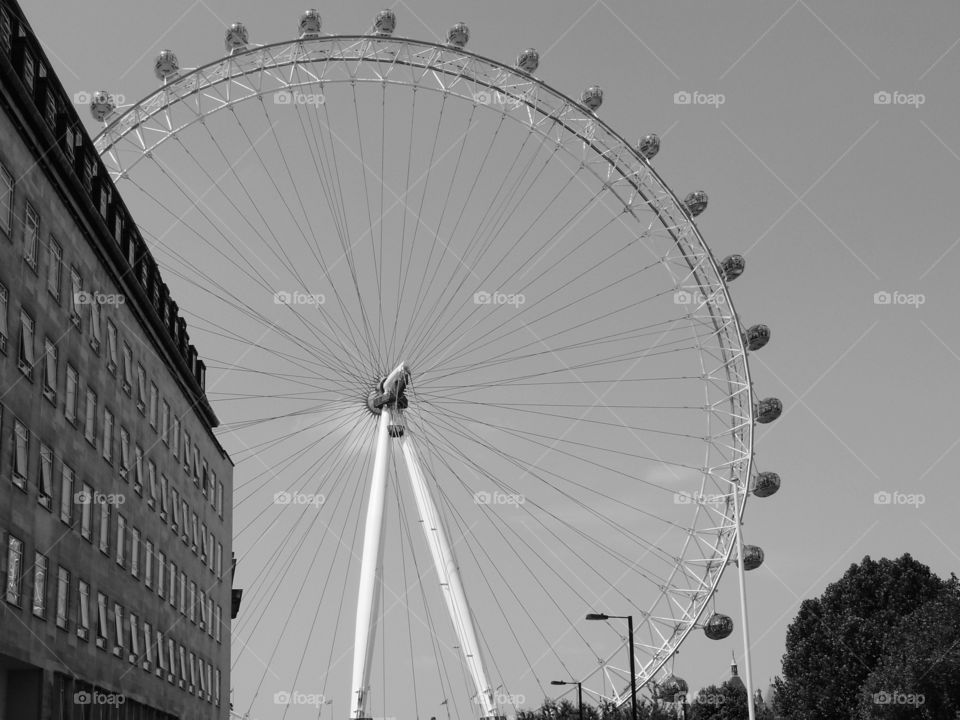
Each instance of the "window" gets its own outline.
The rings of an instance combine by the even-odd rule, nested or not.
[[[172,488],[172,501],[173,517],[172,528],[175,532],[181,524],[181,508],[178,491],[174,488]]]
[[[49,242],[49,263],[47,273],[47,287],[49,294],[59,302],[61,294],[62,254],[62,248],[54,237],[50,235]]]
[[[148,473],[147,474],[148,480],[149,494],[147,502],[148,506],[153,510],[156,506],[158,490],[156,476],[156,464],[150,459],[147,464]]]
[[[170,408],[168,403],[164,400],[161,405],[160,422],[160,431],[161,439],[164,444],[169,445],[169,420]]]
[[[146,404],[147,393],[146,388],[147,379],[146,378],[146,372],[143,366],[138,363],[137,370],[137,406],[139,411],[143,414]],[[155,401],[151,395],[151,407],[150,411],[151,419],[151,426],[156,430],[156,410],[154,405]],[[150,389],[152,393],[155,386]]]
[[[77,625],[77,635],[85,640],[88,638],[90,625],[90,610],[89,603],[90,591],[89,584],[83,580],[78,580],[78,593],[79,599]]]
[[[172,430],[170,448],[174,459],[178,459],[179,455],[180,422],[178,418],[174,416],[172,424]]]
[[[30,52],[25,50],[23,54],[23,77],[24,83],[29,89],[32,95],[35,87],[36,67],[34,59]]]
[[[70,572],[61,566],[58,566],[56,606],[56,626],[65,630],[68,626],[68,618],[69,598]]]
[[[189,678],[190,676],[189,689],[192,693],[197,684],[196,673],[196,659],[194,654],[191,650],[188,654],[189,662]]]
[[[14,484],[21,489],[25,490],[28,477],[29,443],[30,436],[26,427],[17,419],[14,426],[14,439],[15,445],[13,459],[13,471],[12,475]]]
[[[116,561],[118,565],[125,567],[126,563],[126,519],[123,514],[117,512],[116,552]]]
[[[222,544],[218,542],[217,545],[217,550],[215,564],[215,573],[219,579],[222,575],[222,561],[223,551]]]
[[[217,707],[220,707],[221,699],[221,692],[220,688],[221,682],[221,673],[218,667],[215,671],[214,700]]]
[[[70,273],[71,287],[71,291],[68,300],[68,304],[71,322],[79,329],[81,326],[81,319],[79,307],[82,300],[83,286],[82,278],[79,272],[75,267],[71,267]]]
[[[124,647],[124,631],[123,624],[124,608],[118,603],[114,601],[114,633],[115,643],[113,651],[115,655],[120,656]]]
[[[110,505],[106,502],[106,498],[101,498],[100,503],[100,518],[99,547],[100,551],[109,556],[109,540],[110,518]]]
[[[114,417],[110,409],[104,408],[103,434],[102,441],[102,455],[104,460],[109,464],[113,465],[113,441]]]
[[[193,552],[198,553],[198,542],[202,545],[203,537],[199,535],[198,518],[195,512],[191,514],[191,526],[190,541]]]
[[[33,368],[35,361],[35,322],[25,311],[21,309],[20,316],[20,325],[18,359],[18,368],[28,379],[32,379]]]
[[[102,340],[102,331],[101,322],[102,310],[99,300],[100,293],[95,290],[85,294],[81,294],[81,298],[85,300],[90,308],[90,328],[91,332],[90,345],[93,350],[98,353],[100,349]]]
[[[44,356],[44,382],[43,393],[46,398],[52,402],[55,402],[57,382],[57,373],[58,351],[56,346],[51,339],[47,337],[44,344],[45,349]]]
[[[153,383],[150,384],[149,407],[149,424],[156,432],[158,420],[158,404],[159,394],[158,387]],[[145,372],[142,376],[145,383]]]
[[[176,607],[176,586],[177,570],[176,565],[171,558],[168,563],[168,595],[171,606]]]
[[[179,573],[179,610],[182,615],[186,616],[187,581],[185,572],[182,569]]]
[[[208,566],[211,571],[215,571],[215,549],[216,543],[214,534],[212,530],[210,530],[208,536],[208,548],[207,552]]]
[[[122,374],[122,388],[125,393],[130,395],[132,391],[133,374],[132,359],[132,350],[128,344],[124,341],[123,345],[122,358],[123,363]],[[138,408],[139,410],[139,401]]]
[[[191,622],[196,622],[197,587],[195,582],[191,580],[189,583],[189,598],[188,615]]]
[[[200,556],[202,561],[207,561],[208,555],[208,544],[207,546],[208,537],[205,523],[201,523],[199,540],[200,544]]]
[[[134,480],[134,486],[138,493],[141,492],[143,481],[143,450],[138,444],[135,449]]]
[[[85,437],[89,443],[95,444],[96,436],[96,413],[97,397],[93,389],[87,386],[86,392],[85,415],[85,422],[84,433]]]
[[[141,532],[136,528],[131,528],[130,564],[131,575],[134,577],[139,577],[140,569],[140,544]]]
[[[166,567],[166,557],[164,551],[159,551],[157,554],[157,593],[159,597],[163,598],[165,594],[165,585],[167,568]]]
[[[145,549],[144,554],[144,583],[147,588],[152,588],[153,584],[153,556],[154,550],[152,541],[148,539],[145,539],[144,544]]]
[[[40,219],[38,214],[29,202],[25,203],[24,220],[24,260],[31,269],[36,273],[39,248]]]
[[[209,468],[206,459],[202,459],[201,476],[201,487],[203,496],[212,498],[213,494],[213,490],[211,488],[208,493],[209,473]]]
[[[8,309],[9,295],[6,286],[0,284],[0,352],[6,353],[9,334],[8,321]]]
[[[185,497],[181,495],[181,515],[182,519],[181,532],[182,530],[181,537],[184,543],[185,544],[189,544],[189,507]]]
[[[81,536],[86,540],[90,541],[92,537],[92,515],[93,493],[92,487],[88,483],[83,483],[82,490],[79,498],[81,509]]]
[[[36,551],[34,560],[33,573],[33,596],[32,609],[33,615],[39,618],[45,618],[47,604],[46,600],[47,590],[46,582],[48,563],[48,557]]]
[[[173,673],[175,670],[175,648],[173,640],[171,638],[167,638],[167,665],[165,669],[168,671],[168,680],[172,683],[174,679]],[[162,640],[158,634],[158,641],[162,648]]]
[[[187,678],[186,655],[185,649],[183,645],[178,645],[179,668],[180,686],[183,687],[186,682]]]
[[[206,694],[207,684],[205,673],[205,662],[199,657],[197,658],[199,681],[199,686],[198,697]]]
[[[173,666],[173,651],[172,640],[168,640],[168,648],[169,652],[165,655],[163,637],[161,632],[157,630],[157,644],[158,666],[158,670],[164,670],[164,671]]]
[[[221,606],[217,605],[214,608],[214,636],[217,642],[221,642],[221,629],[222,613]]]
[[[38,488],[38,503],[49,510],[52,505],[53,469],[54,460],[53,450],[48,446],[41,444],[40,449],[40,468]]]
[[[131,653],[129,659],[131,663],[136,663],[137,660],[140,654],[139,649],[139,619],[137,615],[131,612],[129,616],[130,644],[130,649]]]
[[[13,206],[14,180],[12,175],[7,171],[5,167],[0,166],[0,228],[5,234],[9,235],[11,230],[13,217]]]
[[[209,488],[210,486],[209,498],[211,506],[215,508],[217,507],[217,481],[216,474],[211,467],[209,471]]]
[[[109,318],[106,323],[107,331],[107,369],[111,374],[115,374],[118,364],[118,334],[116,326]]]
[[[66,377],[65,404],[64,413],[67,420],[73,424],[76,424],[77,416],[78,392],[79,379],[77,371],[68,362],[67,366]]]
[[[183,461],[183,470],[189,475],[191,467],[191,445],[190,436],[188,432],[184,429],[182,440],[183,451],[182,455]]]
[[[60,515],[61,521],[68,525],[72,524],[73,506],[74,471],[68,466],[62,463],[61,468],[61,485],[60,508]]]
[[[7,602],[17,606],[21,606],[22,584],[22,572],[23,542],[12,535],[8,535],[7,552],[6,597]]]
[[[120,459],[118,471],[121,478],[126,479],[131,465],[130,438],[129,433],[125,427],[120,427]]]
[[[144,652],[144,661],[142,665],[143,669],[149,671],[151,665],[154,661],[154,648],[151,624],[147,621],[143,621],[143,628]]]
[[[205,592],[201,589],[199,592],[200,620],[200,629],[206,629],[208,617],[207,614],[207,601]]]
[[[168,515],[169,505],[169,484],[166,475],[161,473],[160,478],[160,515],[161,519],[166,520]]]

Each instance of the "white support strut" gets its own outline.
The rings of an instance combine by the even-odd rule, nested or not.
[[[450,543],[423,472],[408,430],[400,440],[424,532],[433,557],[440,585],[476,691],[477,702],[481,706],[483,718],[499,718],[493,691],[488,680],[474,625],[473,619]]]
[[[375,636],[375,626],[380,590],[380,566],[384,524],[383,522],[387,473],[387,456],[389,449],[389,429],[391,414],[387,407],[383,407],[379,420],[376,438],[376,449],[365,529],[356,620],[351,706],[351,720],[371,717],[367,714],[370,677]]]

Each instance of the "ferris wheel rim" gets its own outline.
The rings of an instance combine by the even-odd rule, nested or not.
[[[518,77],[577,111],[600,127],[626,151],[633,162],[639,162],[647,174],[665,194],[669,208],[657,208],[644,196],[644,202],[653,210],[678,247],[683,248],[680,235],[703,255],[703,260],[690,265],[691,272],[699,278],[698,271],[708,270],[711,276],[706,278],[712,296],[720,295],[730,312],[719,320],[731,324],[734,341],[730,346],[720,343],[725,355],[730,354],[724,364],[730,386],[733,365],[737,365],[742,387],[726,395],[731,402],[742,393],[746,400],[740,404],[748,409],[753,408],[754,396],[747,353],[743,338],[743,327],[736,311],[725,280],[709,246],[702,236],[695,222],[687,216],[680,200],[647,159],[615,130],[587,108],[533,75],[473,52],[433,42],[407,38],[372,35],[331,35],[316,38],[289,40],[248,48],[222,57],[181,75],[171,84],[183,83],[193,77],[199,78],[203,72],[245,56],[250,57],[275,49],[301,47],[307,44],[325,44],[368,41],[434,50],[474,61]],[[720,568],[703,594],[703,602],[698,604],[692,599],[690,608],[695,611],[663,644],[652,660],[638,671],[638,677],[642,672],[644,685],[654,679],[674,655],[701,618],[714,594],[736,546],[729,541],[723,554],[714,557]],[[143,98],[106,126],[94,141],[98,152],[103,158],[114,149],[118,141],[142,126],[143,122],[179,103],[185,102],[185,96],[180,96],[137,118],[141,108],[155,98],[165,96],[170,88],[170,83]],[[749,493],[748,487],[753,471],[754,425],[752,416],[727,431],[742,432],[745,448],[739,461],[743,468],[733,483],[742,516]],[[272,67],[294,66],[299,62],[308,63],[353,60],[361,62],[377,62],[373,57],[289,59]],[[588,147],[615,170],[619,167],[596,147],[566,124],[560,123],[564,130],[582,139]],[[661,211],[670,210],[683,224],[670,225]],[[240,103],[276,90],[262,89],[234,102]],[[117,129],[131,116],[136,122],[116,136]],[[237,75],[245,75],[264,71],[267,66],[263,64]],[[201,117],[233,105],[232,103],[207,110]],[[682,556],[670,576],[671,581],[683,565]],[[382,82],[394,85],[410,85],[384,78]],[[210,83],[231,82],[235,76],[229,76]],[[198,84],[190,95],[201,93],[205,86]],[[711,316],[716,326],[718,319],[711,304]],[[317,80],[288,86],[315,85]],[[143,151],[146,157],[159,143]],[[495,90],[503,87],[490,84],[484,86]],[[730,537],[734,530],[727,527],[725,535]],[[609,656],[622,652],[623,644]],[[453,75],[444,69],[434,68],[445,74]],[[177,128],[169,137],[174,136],[181,128]],[[619,704],[627,701],[617,697]]]

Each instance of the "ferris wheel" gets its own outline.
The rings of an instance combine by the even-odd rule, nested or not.
[[[467,51],[468,27],[458,22],[443,44],[396,37],[394,13],[382,11],[367,35],[326,35],[317,11],[307,11],[294,40],[255,46],[240,22],[226,29],[226,57],[186,70],[170,50],[155,59],[160,88],[133,106],[118,109],[106,92],[95,95],[90,109],[104,127],[95,144],[183,306],[208,368],[207,392],[222,422],[219,436],[235,461],[235,551],[249,581],[233,635],[236,708],[266,715],[277,691],[287,692],[283,717],[307,711],[289,702],[290,693],[314,694],[339,717],[439,715],[494,718],[546,696],[553,677],[573,678],[596,700],[629,703],[632,681],[661,695],[678,685],[671,658],[697,629],[713,640],[730,636],[734,621],[714,607],[724,569],[752,570],[764,561],[761,548],[740,542],[740,521],[748,495],[770,496],[781,480],[753,467],[754,424],[775,421],[783,408],[778,400],[755,398],[747,358],[770,339],[767,326],[741,324],[727,288],[745,269],[742,256],[715,259],[693,220],[708,207],[705,192],[676,196],[650,164],[661,144],[654,133],[630,143],[599,119],[603,90],[592,86],[575,100],[540,80],[538,52],[525,49],[511,67]]]

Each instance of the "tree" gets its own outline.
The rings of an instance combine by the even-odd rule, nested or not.
[[[960,586],[954,577],[936,598],[927,602],[902,620],[886,639],[883,656],[862,685],[857,719],[862,720],[897,720],[901,718],[913,720],[953,720],[960,715]]]
[[[547,698],[539,708],[532,710],[518,710],[516,720],[579,720],[577,704],[566,700],[558,701]],[[631,720],[631,709],[629,704],[619,708],[611,703],[603,703],[596,705],[584,701],[584,720]],[[638,720],[675,720],[676,714],[671,712],[660,703],[643,700],[638,703]]]
[[[874,562],[868,555],[859,565],[853,564],[838,582],[830,584],[819,598],[804,600],[796,617],[788,628],[783,663],[783,676],[775,680],[775,705],[777,714],[797,720],[832,720],[855,717],[860,703],[861,687],[883,658],[885,650],[884,639],[899,622],[942,591],[947,583],[931,572],[929,568],[906,554],[895,560],[883,559]]]
[[[694,699],[686,716],[690,720],[748,720],[747,695],[746,690],[742,683],[734,684],[727,681],[719,685],[713,685],[702,688]],[[758,720],[772,720],[773,714],[765,705],[757,692],[754,702],[755,715]]]

